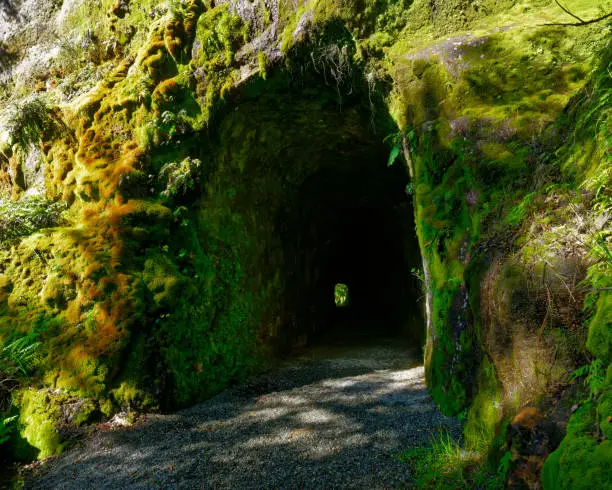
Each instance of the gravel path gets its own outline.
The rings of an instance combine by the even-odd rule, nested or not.
[[[392,341],[377,341],[365,346],[328,346],[307,350],[271,371],[244,384],[228,390],[206,402],[175,414],[149,416],[134,427],[95,432],[91,437],[40,471],[27,477],[25,488],[50,489],[89,489],[226,488],[230,489],[283,488],[406,488],[411,486],[409,467],[397,459],[398,452],[411,446],[423,446],[443,425],[456,435],[459,431],[458,421],[441,416],[424,387],[423,368],[414,352]]]

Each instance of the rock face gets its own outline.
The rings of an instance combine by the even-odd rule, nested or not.
[[[546,465],[557,465],[576,437],[585,437],[598,455],[608,443],[610,374],[605,382],[601,372],[612,361],[609,231],[609,65],[608,25],[546,26],[564,20],[556,5],[545,2],[375,2],[310,1],[301,3],[168,1],[119,1],[16,2],[2,4],[0,120],[0,189],[3,199],[26,203],[34,194],[69,208],[62,219],[35,232],[30,226],[1,243],[0,278],[11,285],[0,297],[0,340],[31,334],[42,341],[41,386],[89,398],[107,415],[120,408],[171,409],[202,399],[256,370],[300,339],[317,337],[333,323],[385,324],[425,344],[425,370],[430,393],[444,412],[453,416],[467,409],[466,439],[479,438],[499,452],[505,426],[527,402],[550,393],[550,385],[593,360],[584,377],[602,381],[585,398],[604,438],[576,428]],[[348,283],[353,304],[365,306],[344,317],[333,308],[333,285]],[[426,323],[418,302],[420,286],[409,271],[420,266],[426,289]],[[580,18],[596,18],[597,9],[581,5]]]

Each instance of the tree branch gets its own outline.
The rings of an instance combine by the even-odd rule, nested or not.
[[[540,24],[540,26],[584,26],[588,25],[605,20],[606,19],[612,17],[612,12],[604,15],[598,18],[586,21],[579,22],[575,23],[548,23]]]
[[[612,16],[612,12],[609,13],[602,16],[601,17],[586,21],[582,19],[573,13],[561,4],[559,0],[555,0],[555,3],[566,13],[580,22],[575,23],[545,23],[540,25],[545,26],[583,26],[592,24],[606,19]]]
[[[555,3],[565,12],[569,15],[573,17],[578,20],[581,24],[585,23],[585,21],[574,14],[565,7],[557,0],[555,0]]]

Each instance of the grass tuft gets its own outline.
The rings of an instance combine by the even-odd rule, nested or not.
[[[503,465],[496,469],[490,467],[484,451],[478,451],[467,448],[457,441],[447,432],[443,432],[433,438],[431,446],[426,448],[420,447],[411,448],[398,454],[400,460],[410,465],[415,482],[415,487],[423,489],[485,489],[490,490],[503,488],[503,484],[507,470],[507,465]]]

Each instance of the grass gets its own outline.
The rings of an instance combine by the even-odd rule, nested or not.
[[[410,465],[416,488],[425,489],[485,489],[490,490],[502,488],[508,468],[508,458],[505,458],[504,463],[497,469],[491,468],[487,460],[485,451],[479,451],[464,447],[446,432],[442,432],[433,439],[430,447],[424,447],[411,448],[402,452],[398,456],[400,460]]]

